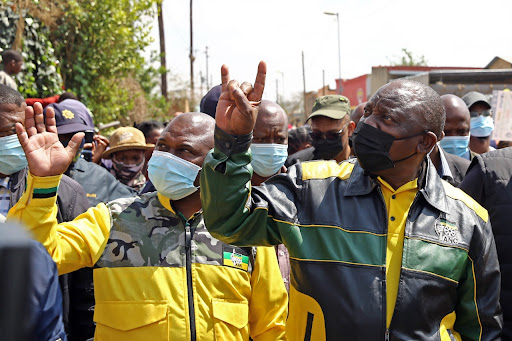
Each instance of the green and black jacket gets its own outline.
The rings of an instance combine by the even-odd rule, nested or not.
[[[289,249],[291,268],[290,304],[287,333],[289,340],[457,340],[495,340],[500,338],[502,319],[499,302],[500,274],[493,236],[486,211],[467,195],[440,179],[432,163],[427,159],[424,177],[410,210],[405,226],[402,264],[396,306],[390,326],[386,331],[386,272],[387,212],[379,184],[365,173],[355,160],[338,164],[334,162],[316,161],[296,164],[289,169],[287,174],[280,174],[266,181],[265,185],[251,188],[251,153],[239,141],[223,139],[216,130],[216,148],[207,155],[201,174],[201,195],[206,225],[213,236],[227,243],[244,246],[284,244]]]

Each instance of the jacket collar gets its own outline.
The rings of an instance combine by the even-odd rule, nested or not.
[[[442,183],[433,164],[427,156],[426,161],[425,180],[417,184],[420,188],[419,192],[430,205],[441,211],[448,213],[447,210],[446,194]],[[352,173],[348,181],[347,187],[343,196],[359,196],[366,195],[376,189],[379,185],[376,180],[366,173],[359,165],[358,161],[354,161],[355,163]]]
[[[21,170],[11,175],[10,176],[10,191],[12,192],[16,192],[20,186],[24,186],[25,185],[25,181],[28,171],[28,167],[26,167]]]

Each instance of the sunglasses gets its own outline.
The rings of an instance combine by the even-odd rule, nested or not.
[[[485,110],[478,112],[480,111],[470,111],[470,116],[473,117],[477,117],[481,115],[482,116],[492,116],[492,110],[488,109],[489,110]]]
[[[325,133],[319,132],[312,132],[310,133],[310,137],[314,140],[318,140],[322,139],[333,140],[339,138],[339,137],[343,132],[346,127],[347,127],[348,123],[342,128],[342,129],[336,132],[329,132]]]

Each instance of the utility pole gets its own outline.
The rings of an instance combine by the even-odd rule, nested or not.
[[[194,102],[194,72],[193,65],[195,58],[193,54],[193,4],[193,0],[190,0],[190,56],[189,54],[190,62],[190,95],[191,107],[193,107],[195,103]]]
[[[279,99],[278,84],[278,78],[276,78],[276,103],[279,103]]]
[[[338,76],[340,84],[337,87],[337,93],[341,95],[342,90],[341,85],[341,54],[340,35],[340,25],[339,14],[337,11],[336,13],[332,12],[324,12],[324,14],[332,16],[336,16],[337,23],[338,27],[338,60],[339,74]]]
[[[164,26],[163,19],[162,2],[157,2],[158,18],[159,31],[160,45],[160,50],[161,72],[161,93],[164,98],[168,101],[167,86],[167,77],[166,58],[165,45]]]
[[[209,72],[208,67],[209,69],[208,60],[208,56],[209,58],[208,51],[208,46],[206,46],[205,54],[206,56],[206,89],[207,93],[210,89],[209,76]]]
[[[303,93],[304,109],[304,113],[305,121],[307,118],[307,111],[306,92],[306,87],[305,70],[304,55],[304,51],[302,51],[302,63],[303,81]]]
[[[326,94],[325,83],[325,70],[322,70],[323,78],[323,96],[327,95]]]

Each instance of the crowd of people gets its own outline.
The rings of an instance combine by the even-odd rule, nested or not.
[[[260,62],[254,84],[233,80],[226,65],[221,68],[222,84],[211,89],[202,99],[199,112],[183,113],[168,122],[149,121],[114,130],[108,139],[97,132],[89,109],[70,92],[43,103],[24,99],[11,81],[21,61],[14,52],[4,58],[4,73],[0,73],[0,220],[21,225],[33,236],[30,272],[26,274],[27,294],[23,297],[27,319],[1,328],[23,328],[30,332],[29,340],[435,340],[512,340],[512,286],[508,272],[512,270],[512,253],[508,253],[508,210],[512,203],[512,148],[494,149],[507,141],[492,141],[494,123],[489,97],[473,91],[460,98],[452,94],[440,96],[425,84],[400,78],[383,86],[367,101],[352,108],[349,99],[338,94],[318,97],[304,126],[290,129],[287,114],[279,104],[263,98],[267,64]]]

